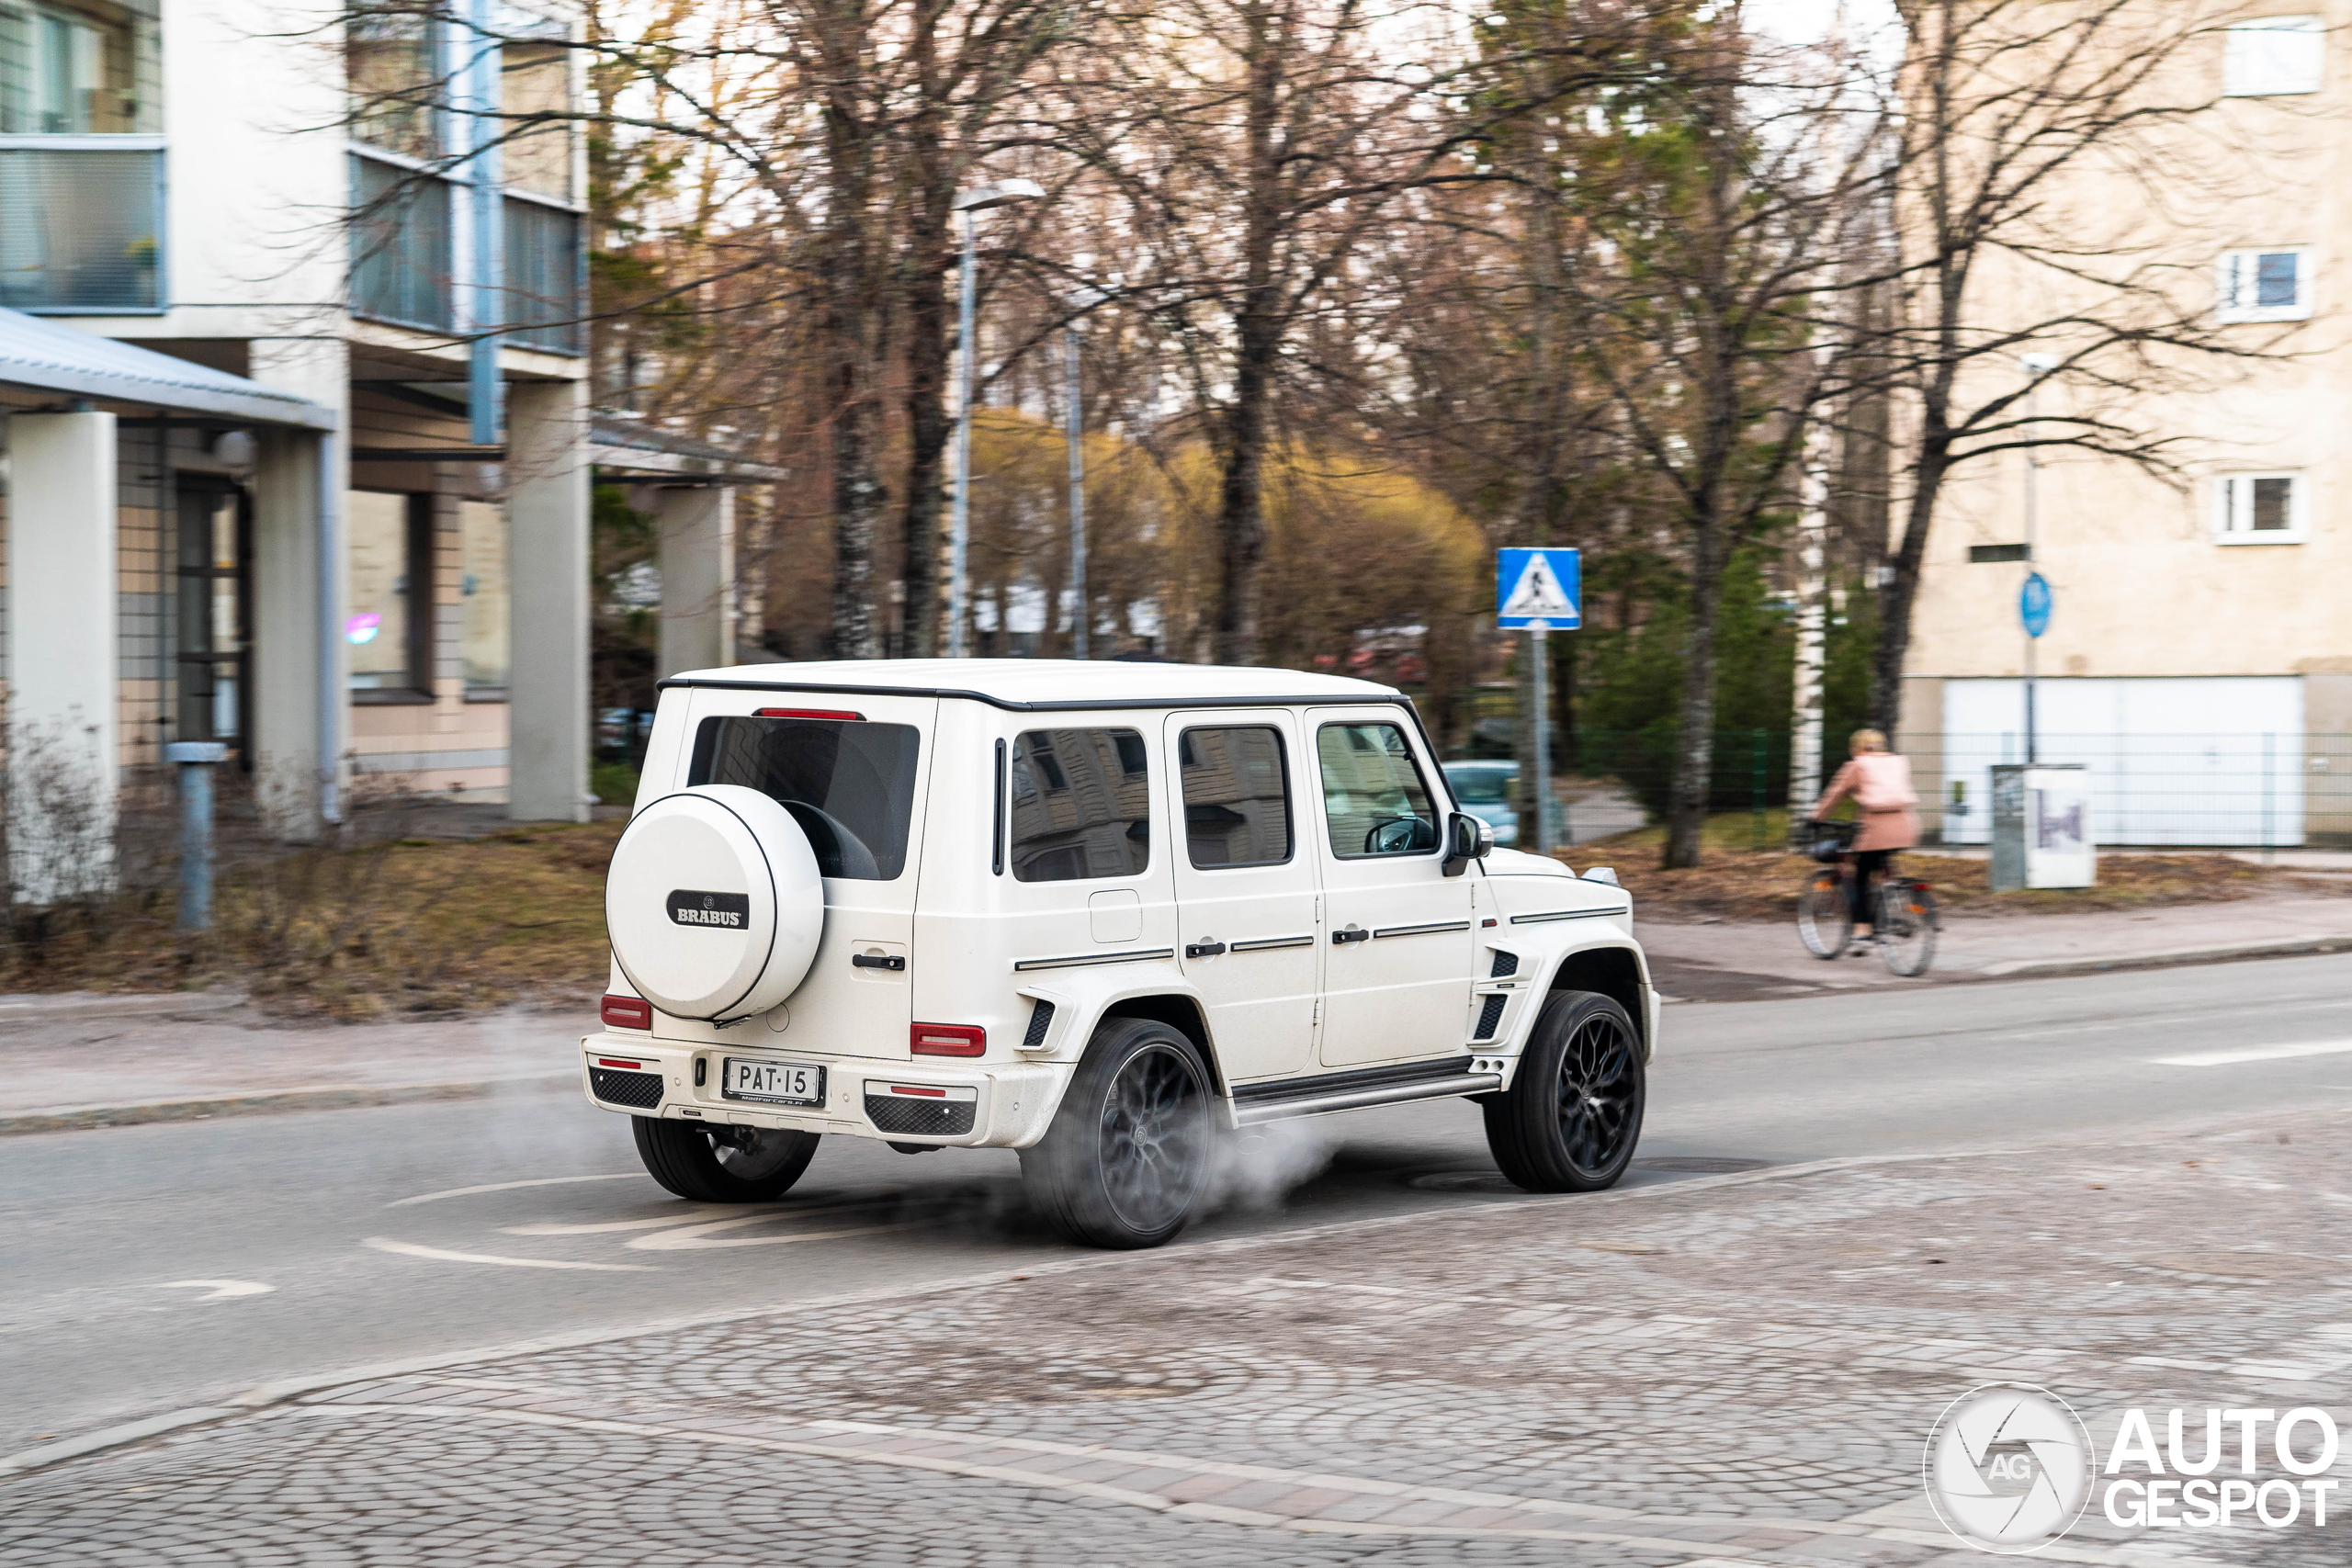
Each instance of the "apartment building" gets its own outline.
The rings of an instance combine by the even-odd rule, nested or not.
[[[2139,264],[2169,266],[2209,292],[2212,321],[2226,344],[2275,355],[2244,362],[2181,357],[2135,392],[2053,379],[2036,393],[2041,413],[2094,413],[2171,440],[2174,472],[2065,449],[2007,454],[1964,471],[1949,491],[1925,571],[1904,692],[1904,741],[1938,785],[1932,818],[1949,842],[1984,842],[1991,764],[2024,761],[2027,644],[2018,604],[2025,575],[2037,570],[2052,589],[2053,614],[2032,652],[2039,760],[2086,764],[2094,772],[2098,837],[2107,843],[2278,845],[2352,841],[2352,455],[2340,435],[2352,411],[2352,317],[2338,303],[2352,243],[2352,4],[2332,1],[2290,16],[2257,9],[2200,39],[2177,68],[2205,74],[2186,88],[2221,98],[2166,189],[2150,190],[2147,169],[2086,168],[2059,197],[2086,233],[2114,234]],[[1980,300],[2047,286],[2015,268],[1989,279]]]
[[[69,737],[103,777],[156,763],[167,740],[215,740],[318,810],[359,776],[507,804],[518,818],[580,819],[587,809],[590,482],[599,471],[662,514],[670,579],[662,651],[680,665],[732,663],[732,486],[774,475],[623,419],[593,416],[583,342],[582,152],[575,127],[556,121],[528,130],[471,110],[560,110],[579,91],[570,11],[482,10],[484,32],[405,16],[347,28],[255,0],[0,0],[0,443],[6,452],[0,664],[10,733]]]

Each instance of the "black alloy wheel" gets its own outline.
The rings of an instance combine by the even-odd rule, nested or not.
[[[1481,1098],[1490,1148],[1506,1178],[1533,1193],[1607,1190],[1622,1178],[1638,1143],[1645,1104],[1645,1056],[1631,1019],[1615,999],[1596,993],[1559,991],[1547,999],[1509,1090]]]
[[[1114,1248],[1158,1247],[1179,1233],[1191,1216],[1207,1179],[1214,1143],[1211,1087],[1196,1050],[1180,1032],[1151,1020],[1108,1020],[1089,1046],[1044,1140],[1022,1153],[1023,1180],[1035,1208],[1063,1235],[1082,1244]]]

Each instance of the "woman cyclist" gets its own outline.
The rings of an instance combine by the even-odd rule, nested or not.
[[[1917,845],[1918,824],[1908,760],[1889,750],[1884,733],[1867,728],[1855,731],[1849,740],[1850,759],[1835,775],[1812,813],[1815,819],[1824,818],[1842,799],[1853,798],[1860,811],[1860,826],[1852,846],[1854,869],[1849,884],[1850,909],[1857,945],[1876,940],[1872,930],[1873,887],[1894,852]]]

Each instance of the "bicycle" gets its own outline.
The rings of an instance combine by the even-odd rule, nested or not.
[[[1809,875],[1798,900],[1797,922],[1801,941],[1816,958],[1834,960],[1846,951],[1852,938],[1850,880],[1855,874],[1849,857],[1859,823],[1817,821],[1805,824],[1810,836],[1799,844],[1802,852],[1823,865]],[[1876,887],[1872,942],[1890,972],[1907,978],[1925,973],[1931,962],[1940,921],[1928,884],[1915,878],[1897,876],[1890,870]]]

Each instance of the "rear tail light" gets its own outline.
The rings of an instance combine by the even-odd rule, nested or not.
[[[608,994],[601,998],[600,1021],[605,1027],[649,1030],[652,1027],[652,1010],[650,1003],[639,998]]]
[[[986,1047],[986,1030],[979,1026],[916,1023],[911,1028],[911,1052],[915,1055],[967,1057],[983,1056]]]

